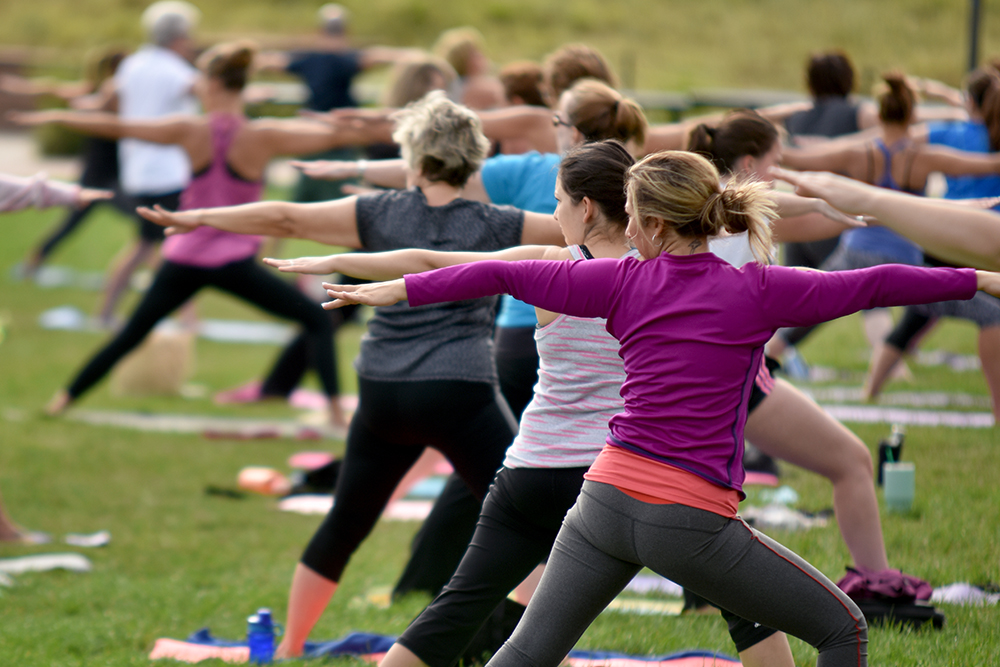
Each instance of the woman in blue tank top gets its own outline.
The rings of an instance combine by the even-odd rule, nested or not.
[[[881,135],[873,140],[861,140],[855,143],[836,142],[807,148],[787,148],[783,154],[782,165],[800,170],[837,172],[863,182],[894,190],[918,194],[923,192],[929,175],[934,172],[949,174],[1000,174],[1000,154],[975,153],[915,142],[911,128],[917,98],[901,73],[893,72],[883,76],[888,88],[878,99]],[[884,227],[873,225],[844,233],[837,251],[821,266],[825,271],[861,268],[887,263],[919,264],[923,263],[923,253],[919,246]],[[891,318],[883,311],[870,311],[865,314],[867,332],[875,353],[879,353],[883,340],[893,326]],[[811,332],[811,327],[782,330],[769,345],[769,351],[776,356],[802,340]]]

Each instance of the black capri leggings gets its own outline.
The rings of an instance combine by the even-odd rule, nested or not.
[[[308,331],[311,342],[311,359],[325,390],[329,393],[335,388],[331,332],[329,321],[323,309],[296,289],[259,264],[252,257],[215,268],[202,268],[163,261],[150,287],[120,333],[93,357],[79,373],[68,388],[69,395],[75,400],[104,377],[119,360],[140,344],[155,325],[204,287],[213,286],[239,297],[277,316],[297,321]]]
[[[309,366],[309,334],[304,330],[283,349],[261,387],[261,396],[288,398],[298,386]],[[337,331],[346,323],[357,319],[361,306],[356,304],[325,311],[330,321],[332,335],[336,338]],[[337,373],[336,340],[332,346],[334,373],[334,383],[330,396],[338,396],[340,393]],[[339,275],[333,280],[338,284],[364,284],[370,281]]]
[[[395,487],[427,446],[434,447],[444,454],[477,498],[484,496],[516,431],[516,423],[496,387],[491,383],[453,380],[403,381],[384,381],[359,378],[359,406],[349,428],[346,451],[334,496],[337,501],[312,538],[301,559],[302,563],[327,579],[338,582],[351,556],[376,523]]]
[[[519,583],[540,563],[546,560],[566,513],[576,500],[587,468],[538,469],[505,467],[499,471],[484,502],[477,526],[463,558],[451,579],[434,601],[413,621],[398,641],[431,667],[450,667],[456,663],[490,614]]]

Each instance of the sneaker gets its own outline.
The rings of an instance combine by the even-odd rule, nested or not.
[[[262,399],[261,390],[261,383],[258,381],[252,381],[235,388],[218,392],[214,397],[214,402],[219,405],[230,404],[242,404],[258,402]]]

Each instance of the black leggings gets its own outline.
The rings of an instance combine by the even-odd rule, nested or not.
[[[913,341],[925,331],[928,327],[934,323],[935,319],[916,312],[912,307],[907,307],[902,316],[884,342],[900,351],[907,351]]]
[[[41,244],[34,254],[39,261],[44,260],[93,212],[95,208],[105,203],[110,203],[123,213],[127,215],[134,215],[134,209],[130,209],[129,204],[117,191],[115,197],[108,202],[100,201],[92,202],[81,208],[72,209],[57,228],[51,232]]]
[[[301,559],[303,564],[329,580],[338,581],[350,557],[375,525],[395,487],[427,446],[434,447],[446,456],[477,498],[483,497],[516,431],[516,424],[495,386],[489,383],[452,380],[405,381],[381,381],[359,378],[359,407],[349,427],[346,451],[334,496],[335,504],[312,538]]]
[[[287,398],[298,386],[308,368],[309,360],[309,336],[307,331],[303,331],[283,349],[261,387],[261,396]],[[335,336],[340,327],[356,318],[360,310],[360,305],[349,305],[339,308],[326,311],[331,325],[331,335]],[[331,396],[339,395],[339,380],[336,371],[338,367],[335,341],[332,348],[333,355],[334,379]],[[333,282],[340,284],[363,284],[369,281],[338,275]]]
[[[155,325],[204,287],[213,286],[239,297],[277,316],[298,321],[309,332],[313,365],[326,391],[330,392],[335,387],[330,324],[322,308],[272,272],[258,265],[252,257],[215,268],[202,268],[163,261],[150,287],[120,333],[94,356],[79,373],[68,388],[69,395],[75,400],[104,377],[119,360],[140,344]]]
[[[474,534],[454,575],[438,596],[411,624],[398,641],[431,667],[450,667],[457,662],[479,629],[497,606],[538,564],[546,560],[566,513],[576,500],[587,468],[541,469],[504,467],[497,475],[484,502]]]
[[[522,413],[534,395],[534,387],[538,379],[539,358],[534,337],[535,327],[497,327],[495,335],[495,355],[501,392],[518,422]]]
[[[473,534],[482,504],[456,474],[448,479],[444,490],[413,540],[411,547],[411,558],[394,588],[393,596],[398,597],[413,591],[423,591],[435,597],[448,581],[459,563]],[[516,421],[520,421],[521,414],[532,398],[537,380],[539,359],[534,338],[534,327],[497,327],[495,337],[495,351],[500,391],[511,410]],[[262,393],[269,394],[266,382]]]

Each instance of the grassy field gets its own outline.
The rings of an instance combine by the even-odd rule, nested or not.
[[[206,486],[233,486],[240,467],[257,464],[284,468],[288,455],[316,445],[284,440],[247,441],[207,440],[199,436],[140,433],[43,418],[40,407],[100,343],[101,335],[45,331],[36,322],[44,309],[68,303],[92,312],[98,295],[79,289],[48,290],[12,280],[10,271],[41,232],[60,217],[59,211],[5,215],[0,246],[0,488],[9,511],[21,524],[57,535],[106,529],[114,535],[110,547],[89,551],[60,546],[0,546],[0,558],[47,552],[82,551],[95,562],[90,574],[56,572],[18,575],[15,588],[0,589],[0,663],[7,665],[148,665],[148,653],[157,637],[182,637],[205,625],[222,637],[242,637],[247,614],[268,605],[283,619],[292,566],[320,519],[276,512],[273,501],[255,496],[237,500],[205,495]],[[909,428],[905,458],[917,462],[918,496],[913,513],[881,517],[892,564],[936,583],[1000,581],[1000,494],[994,477],[1000,468],[996,430]],[[312,635],[332,639],[354,630],[399,633],[427,600],[411,599],[383,610],[359,602],[373,586],[392,586],[402,567],[415,524],[381,522],[349,566],[340,591]],[[942,632],[876,629],[871,633],[870,662],[885,665],[996,665],[1000,643],[1000,608],[945,607],[948,623]],[[205,389],[203,398],[117,398],[103,384],[84,400],[82,407],[156,412],[291,417],[291,410],[281,405],[218,408],[207,396],[261,372],[278,350],[271,346],[229,345],[199,341],[193,383]],[[585,636],[580,646],[654,655],[698,647],[733,654],[723,622],[715,617],[666,618],[603,614]],[[111,211],[91,221],[52,261],[82,269],[101,269],[130,234],[128,223]],[[824,327],[803,349],[811,363],[845,368],[856,385],[865,366],[865,348],[856,317]],[[850,560],[835,525],[806,532],[774,535],[836,579]],[[944,389],[986,396],[985,382],[977,372],[956,373],[941,367],[914,366],[918,389]],[[784,480],[801,494],[800,508],[817,511],[831,505],[829,485],[818,477],[786,466]],[[969,327],[949,322],[926,343],[927,348],[974,354],[976,333]],[[255,311],[213,293],[200,299],[203,316],[257,318]],[[352,388],[349,360],[359,331],[344,331],[341,374]],[[889,427],[857,425],[856,430],[873,449]],[[815,665],[815,651],[795,639],[791,642],[798,665]],[[285,248],[288,256],[314,252],[312,245],[296,242]],[[338,451],[343,443],[332,441],[321,445]]]
[[[968,0],[857,0],[801,2],[796,0],[705,0],[697,3],[684,0],[486,0],[482,2],[444,2],[437,0],[342,0],[353,13],[354,31],[360,42],[429,47],[442,30],[464,24],[475,25],[485,34],[493,60],[501,64],[520,58],[538,59],[566,41],[584,41],[601,49],[623,73],[626,83],[641,88],[675,90],[718,86],[801,90],[803,61],[810,51],[838,47],[850,51],[859,69],[862,93],[883,69],[895,67],[958,84],[966,67]],[[133,46],[142,39],[137,20],[147,2],[136,0],[42,0],[31,2],[1,1],[0,45],[46,47],[48,63],[72,74],[84,50],[114,42]],[[318,0],[270,0],[238,4],[225,0],[197,0],[204,15],[201,32],[204,42],[251,34],[263,40],[311,32]],[[1000,4],[983,2],[982,55],[1000,54]]]

